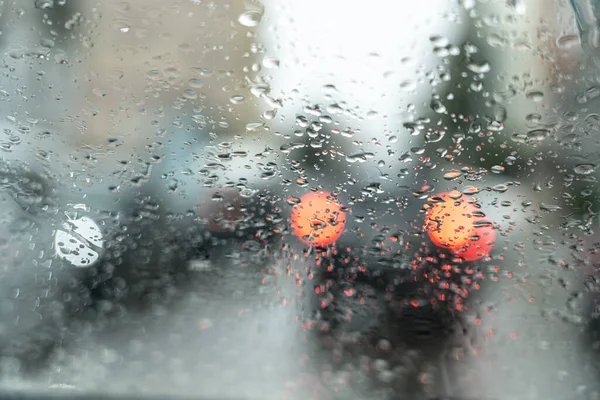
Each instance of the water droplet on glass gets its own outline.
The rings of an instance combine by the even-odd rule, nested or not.
[[[490,72],[491,68],[490,64],[486,61],[485,61],[478,63],[472,62],[468,64],[467,65],[467,69],[475,73],[482,74]]]
[[[267,85],[259,84],[260,85],[255,85],[250,88],[250,91],[254,96],[259,98],[268,94],[271,88]]]
[[[197,98],[198,96],[197,92],[193,89],[188,89],[184,91],[183,96],[184,97],[187,99],[193,100]]]
[[[462,174],[460,171],[450,171],[445,174],[444,175],[444,179],[449,180],[453,180],[463,175]]]
[[[364,153],[360,153],[346,156],[346,161],[350,163],[354,163],[357,162],[361,163],[365,162],[369,159],[370,159],[374,158],[375,154],[374,153],[366,152],[362,152]]]
[[[375,111],[369,111],[367,114],[367,118],[369,119],[373,119],[377,117],[378,113]]]
[[[533,114],[528,114],[525,118],[528,123],[533,124],[537,124],[541,123],[542,119],[542,117],[541,115],[536,113],[531,113]]]
[[[195,122],[198,126],[199,129],[203,129],[207,126],[208,122],[206,117],[204,115],[200,114],[196,114],[191,117],[193,122]]]
[[[53,8],[54,6],[54,0],[35,0],[34,6],[38,9],[44,9]]]
[[[434,45],[436,47],[444,47],[448,45],[449,44],[449,40],[446,37],[438,35],[434,35],[429,38],[429,39],[433,46]]]
[[[195,79],[190,79],[188,82],[189,86],[196,89],[202,88],[204,84],[204,81],[200,79],[194,78]]]
[[[322,92],[326,95],[333,95],[338,93],[337,88],[333,85],[329,84],[322,86]]]
[[[576,174],[583,175],[588,175],[594,172],[596,167],[594,164],[578,164],[580,165],[576,165],[573,169]]]
[[[465,188],[462,192],[463,194],[467,194],[468,195],[480,193],[481,189],[477,187],[476,187],[473,186]]]
[[[239,16],[238,21],[241,25],[248,27],[253,27],[257,26],[260,22],[262,18],[262,14],[260,11],[256,10],[251,10],[243,13]]]
[[[296,149],[300,149],[305,147],[305,145],[304,143],[296,142],[294,143],[292,143],[281,145],[280,149],[284,154],[288,154],[292,151]]]
[[[47,38],[42,38],[40,41],[40,45],[43,47],[49,48],[53,48],[55,45],[55,41],[51,39]]]
[[[271,69],[275,69],[279,67],[280,65],[280,61],[277,59],[273,57],[267,57],[265,58],[264,58],[262,63],[265,68]]]
[[[230,102],[233,104],[240,104],[246,101],[245,97],[242,95],[235,95],[230,97]]]
[[[544,96],[543,92],[539,91],[531,91],[526,94],[526,98],[535,102],[540,102],[543,100]]]
[[[251,122],[246,125],[246,131],[251,132],[255,131],[265,126],[265,123],[263,122]]]
[[[435,143],[440,141],[444,138],[446,131],[444,130],[433,130],[435,131],[430,131],[426,132],[425,137],[427,143]]]
[[[289,196],[286,201],[288,204],[293,206],[298,204],[302,201],[301,200],[299,197],[295,197]]]
[[[476,92],[481,92],[479,91],[483,90],[483,82],[479,81],[473,81],[475,82],[471,82],[470,86],[471,90],[475,91]]]
[[[490,189],[496,192],[503,193],[507,191],[508,189],[508,185],[504,184],[498,184],[494,186]]]
[[[551,212],[553,212],[558,211],[562,209],[561,207],[557,205],[553,205],[544,203],[540,203],[540,210]]]
[[[403,91],[410,92],[416,89],[417,87],[416,83],[413,81],[406,80],[408,81],[403,81],[400,85],[400,89]]]
[[[563,35],[558,38],[556,44],[557,42],[557,47],[562,50],[566,50],[570,49],[579,45],[579,38],[577,35],[573,34],[566,34],[568,35]]]
[[[11,143],[6,142],[2,142],[1,144],[0,142],[0,149],[6,152],[12,152],[12,147]]]
[[[493,225],[492,222],[484,220],[478,220],[474,222],[473,223],[473,227],[478,228],[484,227],[488,227]]]
[[[265,171],[261,173],[260,178],[265,180],[269,180],[273,179],[276,175],[275,171]]]
[[[505,172],[505,168],[504,167],[499,165],[496,165],[491,167],[491,171],[496,174],[501,174]]]
[[[265,120],[270,120],[274,119],[277,114],[277,110],[275,109],[273,110],[266,110],[262,115]]]
[[[308,126],[308,122],[307,118],[301,115],[300,115],[296,117],[296,124],[301,127],[306,127]]]
[[[437,113],[442,114],[446,113],[446,108],[442,102],[438,99],[432,99],[430,103],[430,108]]]
[[[459,0],[459,5],[466,10],[469,10],[474,8],[476,4],[476,0]]]
[[[547,129],[535,129],[528,132],[527,133],[526,137],[529,142],[534,141],[532,142],[542,141],[547,138],[550,134],[550,131]]]

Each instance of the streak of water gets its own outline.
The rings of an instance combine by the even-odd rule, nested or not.
[[[600,66],[600,9],[599,11],[600,1],[596,0],[570,0],[576,21],[581,44],[582,48],[597,66]]]

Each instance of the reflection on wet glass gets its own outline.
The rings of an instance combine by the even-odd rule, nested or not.
[[[2,3],[0,100],[5,110],[0,136],[0,344],[0,390],[174,398],[395,399],[473,398],[490,399],[598,399],[598,176],[597,135],[600,119],[594,107],[600,96],[597,80],[598,5],[594,1],[546,2],[541,0],[389,2],[256,1],[208,2],[198,0],[77,2],[32,0]]]

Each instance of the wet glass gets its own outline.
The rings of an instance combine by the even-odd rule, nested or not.
[[[597,181],[600,158],[600,3],[594,0],[429,0],[420,2],[279,0],[129,0],[0,0],[0,105],[0,204],[0,395],[67,398],[272,399],[600,399],[599,190]]]

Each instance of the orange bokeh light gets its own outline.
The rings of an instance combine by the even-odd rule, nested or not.
[[[342,204],[328,192],[320,191],[318,192],[311,192],[302,196],[299,203],[292,208],[291,223],[294,232],[303,243],[310,246],[326,246],[334,242],[342,235],[346,221],[346,214],[342,210]]]
[[[489,255],[495,244],[495,230],[491,223],[487,224],[487,222],[480,217],[480,221],[475,222],[475,233],[463,247],[455,251],[456,255],[469,262],[478,260]]]
[[[468,197],[463,195],[458,191],[443,192],[430,199],[427,208],[423,229],[435,245],[448,250],[467,261],[475,261],[488,255],[493,248],[495,240],[495,231],[492,224],[488,222],[478,208],[472,203]]]

